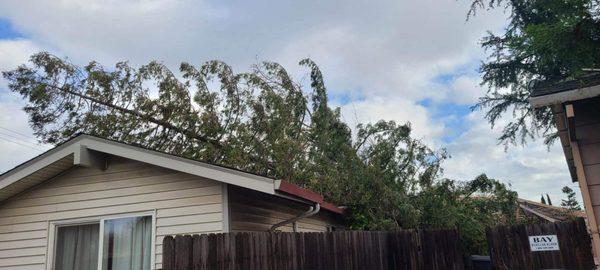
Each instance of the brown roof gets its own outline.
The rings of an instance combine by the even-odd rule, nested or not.
[[[302,198],[311,202],[320,204],[321,208],[325,209],[338,214],[344,214],[345,209],[337,206],[331,203],[325,201],[323,196],[311,190],[303,188],[299,186],[286,181],[282,180],[279,187],[276,189],[279,191],[291,195]]]
[[[568,209],[561,207],[543,204],[538,202],[528,200],[519,198],[517,200],[520,207],[526,214],[534,215],[540,218],[551,222],[555,222],[564,221],[574,217],[587,217],[583,211],[571,211]]]

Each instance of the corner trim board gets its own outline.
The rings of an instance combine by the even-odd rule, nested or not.
[[[222,186],[222,214],[223,232],[226,233],[231,231],[230,213],[229,196],[228,188],[228,184],[223,183]]]

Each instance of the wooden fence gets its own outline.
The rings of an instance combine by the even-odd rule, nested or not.
[[[573,221],[558,223],[536,224],[537,225],[501,226],[487,230],[487,237],[493,269],[500,270],[508,269],[513,270],[550,269],[562,269],[585,270],[594,268],[594,262],[591,250],[591,242],[583,218]],[[530,251],[529,237],[537,235],[557,235],[560,251]]]
[[[163,270],[216,269],[230,270],[239,269],[282,270],[357,269],[413,269],[464,270],[464,257],[460,247],[459,234],[455,231],[410,231],[388,232],[359,232],[355,231],[318,233],[286,233],[282,232],[230,233],[203,235],[167,236],[163,242]]]

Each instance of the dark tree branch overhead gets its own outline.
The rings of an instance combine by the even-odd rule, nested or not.
[[[481,45],[489,53],[488,58],[480,68],[483,80],[482,85],[489,87],[489,92],[472,108],[485,110],[487,120],[493,125],[501,119],[508,120],[498,141],[505,144],[525,144],[527,140],[542,136],[548,144],[556,140],[556,134],[550,108],[533,109],[528,102],[533,81],[541,81],[549,83],[576,78],[586,73],[585,68],[600,67],[600,0],[473,0],[467,18],[476,15],[477,10],[499,8],[507,11],[509,15],[508,24],[501,35],[490,33],[483,40]]]
[[[160,120],[133,110],[123,107],[117,106],[108,102],[103,101],[97,98],[78,93],[62,87],[58,87],[53,85],[49,85],[43,82],[38,82],[38,84],[58,90],[63,92],[98,104],[113,109],[138,117],[143,120],[148,122],[153,123],[178,132],[187,136],[193,138],[202,142],[209,143],[214,146],[221,148],[222,146],[218,140],[214,140],[193,132],[194,131],[185,130],[170,123],[166,121]]]

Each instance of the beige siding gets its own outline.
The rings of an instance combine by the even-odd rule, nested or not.
[[[155,261],[157,269],[161,267],[162,259],[162,239],[167,234],[221,232],[223,227],[222,200],[222,184],[217,182],[186,174],[123,159],[112,158],[106,171],[90,168],[74,168],[44,183],[6,201],[0,205],[0,269],[45,269],[50,222],[70,219],[93,218],[104,216],[141,212],[154,212],[156,217],[156,254]]]
[[[231,231],[268,231],[272,225],[294,217],[304,212],[308,209],[308,205],[295,202],[285,199],[241,188],[233,187],[229,188],[230,221]],[[340,227],[342,223],[339,218],[329,213],[324,209],[320,213],[312,217],[304,219],[298,222],[299,231],[326,231],[329,226],[333,226]],[[292,231],[292,225],[288,225],[279,229],[283,231]]]
[[[597,219],[600,217],[600,99],[596,98],[577,102],[574,104],[575,118],[575,131],[577,139],[579,143],[582,161],[587,182],[594,211]]]

